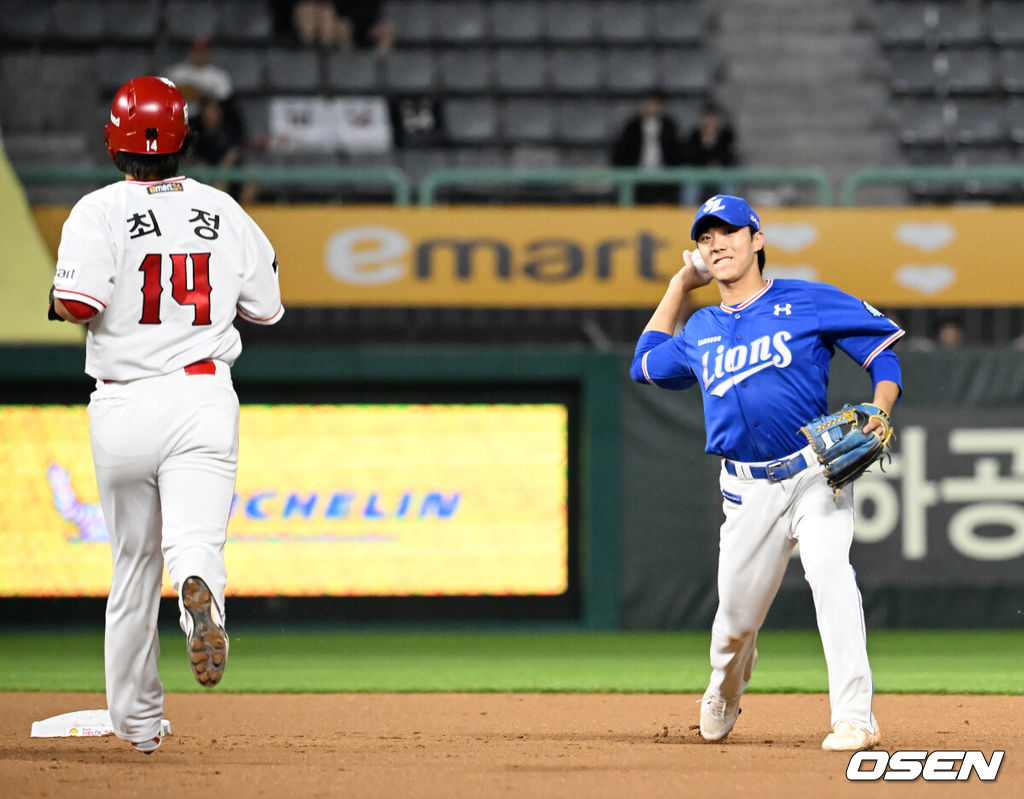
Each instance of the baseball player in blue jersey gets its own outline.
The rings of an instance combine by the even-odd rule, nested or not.
[[[698,250],[684,253],[684,267],[671,278],[668,289],[638,341],[630,373],[635,380],[675,391],[697,385],[702,390],[707,438],[706,451],[722,459],[720,481],[725,519],[720,531],[718,578],[719,603],[712,629],[710,682],[701,702],[700,733],[708,741],[721,741],[733,728],[757,659],[756,640],[796,545],[812,593],[829,676],[832,732],[823,739],[823,750],[853,751],[875,747],[882,739],[872,710],[873,684],[867,655],[861,598],[848,556],[854,533],[853,486],[833,491],[800,427],[826,411],[830,360],[838,347],[870,374],[874,404],[887,415],[902,391],[899,361],[890,348],[905,332],[868,304],[824,283],[763,278],[765,237],[757,214],[743,198],[717,194],[698,209],[690,234]],[[722,304],[697,310],[674,336],[687,293],[713,280],[718,284]],[[885,435],[882,420],[872,418],[862,430]]]

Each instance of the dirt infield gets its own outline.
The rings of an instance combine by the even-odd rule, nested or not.
[[[215,693],[168,695],[165,709],[174,731],[155,754],[145,757],[114,737],[31,739],[31,722],[70,711],[106,707],[102,694],[0,693],[0,797],[42,797],[179,799],[183,796],[240,797],[361,797],[466,799],[552,797],[837,797],[893,789],[902,796],[1020,796],[1024,787],[1023,696],[876,696],[884,749],[981,749],[987,758],[997,748],[1006,752],[996,783],[983,783],[973,774],[967,783],[849,783],[844,775],[850,756],[819,750],[829,719],[825,695],[747,695],[739,722],[726,743],[704,744],[696,731],[697,695],[431,694],[241,695]]]

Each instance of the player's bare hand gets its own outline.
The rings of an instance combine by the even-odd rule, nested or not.
[[[683,255],[684,267],[680,270],[679,274],[682,278],[684,291],[688,291],[705,286],[712,281],[712,275],[705,269],[698,268],[698,264],[695,259],[695,254],[699,259],[699,250],[692,251],[684,250]]]
[[[882,439],[887,435],[887,430],[884,423],[878,418],[872,418],[868,422],[862,429],[862,432],[867,433],[874,433],[878,438]]]

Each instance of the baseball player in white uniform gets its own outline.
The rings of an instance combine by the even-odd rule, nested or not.
[[[718,575],[719,604],[712,629],[711,678],[701,703],[700,732],[707,741],[723,740],[733,728],[757,659],[756,640],[797,543],[806,578],[812,590],[829,677],[832,729],[821,745],[828,751],[871,749],[881,738],[872,710],[873,684],[867,656],[861,598],[848,557],[854,531],[853,485],[834,493],[800,429],[808,420],[825,412],[830,361],[837,347],[851,357],[871,376],[874,405],[888,415],[902,391],[898,357],[889,349],[905,332],[868,304],[824,283],[764,278],[764,237],[758,216],[743,198],[716,194],[699,209],[690,232],[698,250],[684,254],[684,266],[674,277],[638,343],[630,375],[637,381],[675,390],[700,385],[703,397],[708,452],[721,458],[720,482],[725,520],[721,528]],[[678,335],[674,334],[687,293],[713,280],[718,284],[722,303],[695,311]],[[872,419],[862,431],[883,436],[882,422]]]
[[[62,231],[48,317],[88,325],[85,371],[97,381],[89,403],[90,433],[97,483],[112,548],[113,576],[106,610],[105,663],[107,702],[116,734],[147,754],[159,747],[164,692],[157,670],[158,647],[157,620],[164,563],[179,600],[180,620],[193,673],[203,686],[217,685],[223,675],[229,647],[225,626],[225,540],[237,468],[239,407],[229,370],[241,351],[240,335],[233,325],[236,316],[258,324],[273,324],[283,316],[275,253],[264,233],[235,201],[217,189],[178,175],[179,161],[188,147],[186,99],[172,83],[159,77],[138,77],[117,91],[105,131],[108,151],[126,179],[85,195],[72,209]]]

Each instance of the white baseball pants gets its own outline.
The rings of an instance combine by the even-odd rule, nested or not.
[[[164,562],[174,590],[179,593],[180,625],[185,632],[188,619],[180,598],[181,583],[192,574],[201,577],[211,589],[218,612],[223,616],[226,577],[224,547],[237,467],[239,407],[227,364],[216,362],[216,374],[186,374],[182,370],[163,376],[118,383],[99,383],[89,402],[90,434],[99,495],[110,538],[113,563],[112,583],[106,609],[105,664],[107,702],[116,735],[130,741],[143,741],[158,736],[163,710],[163,687],[156,668],[160,650],[157,623]]]
[[[835,499],[816,461],[791,478],[776,483],[730,475],[723,467],[720,478],[725,519],[721,528],[718,576],[719,605],[712,628],[710,691],[729,702],[738,699],[749,683],[756,661],[756,638],[778,590],[797,542],[805,577],[811,588],[828,672],[832,724],[844,719],[874,729],[872,677],[868,660],[861,597],[848,556],[854,533],[853,487],[846,488]]]

